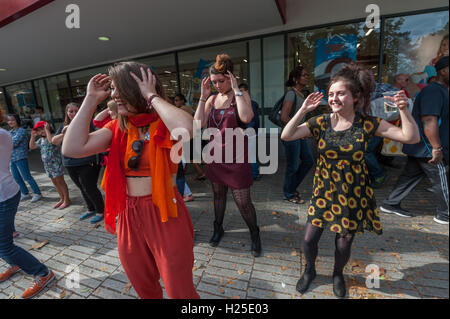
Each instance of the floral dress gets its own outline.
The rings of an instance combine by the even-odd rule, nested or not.
[[[373,190],[368,184],[369,180],[368,170],[364,158],[364,154],[367,148],[369,139],[374,136],[380,122],[379,118],[369,116],[356,112],[353,124],[349,129],[341,131],[334,131],[331,126],[330,113],[311,118],[306,123],[317,142],[319,155],[317,160],[313,184],[313,193],[308,210],[308,222],[315,226],[322,228],[327,228],[334,232],[344,235],[349,233],[354,234],[362,233],[367,230],[378,234],[382,234],[382,225],[380,221]]]
[[[53,145],[45,138],[39,138],[36,143],[41,152],[41,157],[45,170],[47,174],[50,178],[56,178],[64,174],[61,155],[61,146],[57,146]]]

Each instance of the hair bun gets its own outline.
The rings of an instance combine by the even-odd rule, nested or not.
[[[214,65],[214,67],[217,71],[221,73],[225,73],[230,69],[230,65],[232,65],[231,60],[231,58],[226,54],[220,54],[216,56],[216,61]]]

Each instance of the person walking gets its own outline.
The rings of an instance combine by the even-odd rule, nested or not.
[[[49,123],[44,121],[38,121],[35,125],[32,131],[29,146],[32,150],[39,148],[41,153],[41,157],[46,173],[56,188],[60,198],[59,202],[55,204],[53,208],[58,208],[61,210],[71,205],[71,202],[67,185],[64,179],[64,172],[62,162],[60,147],[55,146],[51,143],[53,136],[51,132]],[[35,137],[39,137],[37,141]]]
[[[158,77],[152,73],[147,65],[131,61],[118,63],[109,68],[109,76],[99,73],[89,81],[85,98],[79,112],[67,130],[62,152],[67,156],[78,158],[102,152],[109,148],[108,164],[105,173],[105,227],[110,233],[117,234],[119,256],[124,270],[132,286],[141,298],[162,298],[163,294],[159,281],[161,276],[167,294],[170,298],[185,299],[199,298],[193,283],[192,267],[194,262],[193,245],[194,232],[192,222],[181,195],[177,190],[175,180],[178,165],[171,160],[170,152],[174,143],[170,138],[172,130],[183,128],[192,135],[192,116],[167,102],[164,90]],[[88,133],[90,120],[98,104],[109,96],[115,101],[118,107],[119,118],[110,122],[96,132]]]
[[[87,205],[88,211],[78,219],[83,220],[93,217],[90,222],[92,224],[102,221],[104,217],[104,201],[101,193],[97,185],[101,167],[99,157],[95,155],[89,154],[89,156],[82,158],[73,158],[62,155],[62,159],[71,179],[80,190],[82,194],[83,198]],[[57,145],[57,146],[63,144],[65,134],[69,126],[80,108],[79,104],[71,102],[72,103],[67,104],[65,111],[65,120],[56,133],[52,140],[52,144]],[[91,120],[88,131],[92,132],[96,131]]]
[[[202,80],[201,95],[194,119],[200,121],[202,126],[215,131],[215,135],[211,136],[210,144],[214,144],[214,149],[220,149],[222,156],[209,153],[213,158],[206,166],[206,176],[211,182],[214,195],[214,209],[215,215],[213,235],[210,240],[210,245],[214,247],[218,245],[224,234],[223,223],[227,199],[228,188],[231,188],[235,202],[242,216],[250,231],[251,237],[251,254],[257,258],[261,253],[260,231],[257,222],[256,210],[251,200],[250,188],[253,183],[250,164],[248,160],[248,141],[240,129],[244,129],[254,116],[249,95],[239,90],[236,79],[232,74],[233,64],[229,56],[225,54],[216,56],[216,63],[210,67],[209,76]],[[226,129],[230,129],[239,134],[232,142],[232,161],[228,163],[225,159],[227,150]],[[210,80],[219,94],[210,96],[211,91]],[[237,140],[240,136],[244,141],[242,149],[237,147]]]
[[[300,196],[297,189],[313,165],[314,161],[310,148],[306,139],[298,139],[290,141],[281,140],[284,147],[286,160],[286,166],[283,189],[285,200],[295,204],[304,204],[305,202]],[[307,85],[309,76],[307,71],[302,66],[298,66],[290,72],[288,81],[286,82],[286,86],[291,88],[285,95],[284,101],[281,110],[281,122],[287,124],[291,119],[294,114],[296,114],[303,104],[305,97],[302,91]]]
[[[315,263],[318,252],[318,243],[325,228],[336,233],[335,242],[335,259],[333,275],[333,290],[336,297],[343,298],[346,294],[346,290],[343,270],[350,257],[352,244],[355,235],[367,230],[379,235],[383,232],[373,191],[369,184],[368,170],[364,158],[364,153],[372,136],[376,135],[406,143],[416,143],[419,139],[418,129],[408,109],[408,101],[403,91],[392,98],[398,106],[403,125],[399,128],[381,119],[366,115],[370,107],[370,95],[375,86],[371,72],[350,64],[333,76],[328,87],[328,101],[333,113],[312,117],[306,123],[300,124],[306,114],[317,108],[324,95],[319,92],[311,94],[305,101],[300,109],[284,128],[281,138],[288,141],[313,136],[317,141],[319,156],[317,160],[313,183],[313,193],[308,210],[308,217],[302,246],[306,260],[306,267],[303,274],[297,284],[296,289],[302,294],[306,292],[316,275]]]
[[[434,221],[440,224],[448,225],[449,212],[448,189],[448,182],[445,167],[449,162],[449,56],[440,59],[435,65],[437,72],[437,79],[421,91],[415,101],[412,113],[421,134],[421,140],[416,144],[404,146],[402,151],[409,156],[405,167],[396,184],[388,197],[383,202],[379,209],[384,213],[393,214],[403,217],[413,217],[411,213],[400,206],[401,202],[419,183],[425,176],[429,178],[432,185],[431,189],[435,196],[437,206]]]
[[[41,192],[39,187],[31,174],[28,163],[28,151],[29,135],[24,128],[21,127],[21,121],[19,116],[15,114],[11,114],[7,116],[7,122],[11,129],[10,132],[13,142],[13,151],[11,155],[10,169],[15,181],[16,181],[20,188],[21,194],[20,201],[30,198],[29,191],[25,183],[25,181],[29,184],[34,194],[30,202],[36,202],[42,198]]]
[[[15,181],[10,171],[9,165],[14,143],[10,134],[5,130],[0,127],[0,257],[10,266],[2,273],[0,273],[0,283],[9,279],[21,271],[24,271],[27,275],[34,276],[34,280],[31,286],[22,293],[22,298],[26,299],[31,298],[37,295],[55,279],[54,273],[32,255],[26,250],[15,245],[13,241],[14,222],[21,196],[20,187]],[[3,119],[3,114],[0,108],[0,123]]]

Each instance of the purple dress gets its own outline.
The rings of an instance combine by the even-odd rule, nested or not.
[[[215,109],[214,103],[217,96],[213,96],[211,110],[208,119],[207,127],[219,129],[221,133],[210,137],[210,143],[205,147],[211,147],[208,154],[214,155],[214,145],[222,150],[222,159],[219,163],[215,161],[206,164],[206,168],[205,175],[211,182],[225,185],[233,189],[243,189],[248,188],[252,185],[252,181],[251,165],[248,160],[248,137],[243,135],[243,130],[240,126],[237,119],[238,115],[236,101],[234,96],[229,108],[225,109]],[[225,129],[237,129],[235,131],[244,142],[241,146],[237,148],[237,137],[233,136],[232,145],[226,153],[226,145],[231,143],[231,137],[227,141],[225,133]],[[232,158],[232,162],[225,162],[227,153]],[[229,152],[233,150],[232,154]]]

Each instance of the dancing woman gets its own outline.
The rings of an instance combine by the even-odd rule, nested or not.
[[[368,142],[374,135],[406,143],[417,143],[420,139],[417,126],[408,108],[408,100],[403,91],[392,97],[399,109],[402,122],[402,129],[382,120],[366,115],[370,105],[370,94],[375,86],[372,73],[354,66],[346,66],[332,78],[328,90],[328,101],[333,113],[314,117],[303,124],[299,124],[306,114],[317,108],[323,96],[320,92],[310,94],[300,109],[284,128],[281,138],[288,141],[314,136],[317,141],[319,156],[317,160],[313,186],[313,194],[308,211],[308,217],[303,244],[303,248],[306,259],[306,269],[297,284],[297,290],[301,293],[306,292],[316,275],[315,262],[318,252],[318,243],[324,229],[326,228],[336,233],[335,242],[335,260],[333,276],[333,289],[336,296],[342,299],[346,293],[343,270],[350,257],[352,243],[355,235],[367,230],[379,234],[383,232],[372,188],[368,185],[369,181],[368,172],[364,157]]]
[[[233,66],[231,59],[227,54],[217,55],[215,64],[210,67],[210,76],[202,80],[201,97],[194,118],[201,121],[202,126],[215,129],[219,132],[218,136],[211,136],[211,143],[219,143],[218,147],[222,149],[222,157],[220,162],[213,161],[206,165],[206,177],[211,181],[214,195],[214,209],[215,213],[214,232],[210,242],[211,246],[216,247],[224,234],[223,223],[227,198],[228,187],[232,189],[232,194],[241,214],[251,233],[251,252],[257,258],[261,252],[261,244],[255,209],[250,197],[250,187],[252,183],[251,165],[248,160],[247,143],[245,138],[244,150],[238,150],[233,142],[233,163],[225,163],[225,129],[245,128],[245,124],[249,123],[254,116],[249,95],[240,91],[236,79],[232,74]],[[211,96],[210,80],[219,94]],[[244,156],[243,161],[239,163],[238,159],[242,155]]]
[[[137,294],[142,298],[163,298],[162,289],[159,282],[161,276],[169,298],[186,299],[199,298],[193,283],[192,270],[194,261],[193,248],[193,226],[182,197],[176,189],[175,178],[178,165],[170,160],[170,151],[174,142],[170,139],[171,131],[177,128],[185,128],[191,135],[192,131],[192,116],[180,109],[168,103],[160,81],[146,65],[134,62],[121,62],[109,68],[109,76],[99,73],[91,79],[87,87],[87,94],[79,111],[67,130],[63,150],[64,155],[78,158],[102,152],[110,148],[105,175],[105,228],[112,233],[116,233],[116,219],[117,215],[117,237],[119,256],[124,270]],[[119,118],[110,122],[105,127],[88,134],[90,121],[97,105],[109,96],[117,103]]]

